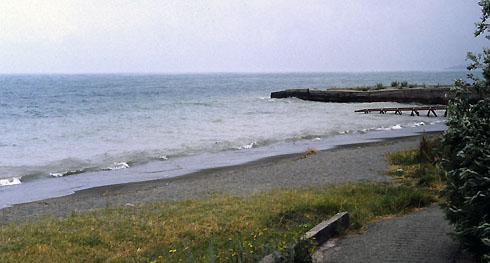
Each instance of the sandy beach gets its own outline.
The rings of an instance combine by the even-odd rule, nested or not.
[[[376,142],[341,146],[334,149],[320,152],[306,157],[302,154],[283,155],[267,158],[241,165],[206,170],[178,177],[166,179],[100,187],[79,191],[71,195],[18,205],[0,210],[0,222],[31,220],[40,216],[64,217],[74,211],[82,212],[102,208],[114,206],[122,206],[159,201],[176,201],[180,200],[202,198],[215,193],[244,194],[280,188],[303,187],[316,187],[347,182],[368,181],[376,182],[392,180],[383,174],[389,166],[385,159],[384,153],[413,148],[418,145],[422,135],[418,136],[387,139],[381,142]],[[424,134],[425,136],[434,134]]]

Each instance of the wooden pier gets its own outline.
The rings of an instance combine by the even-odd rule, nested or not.
[[[436,117],[437,117],[436,110],[445,110],[444,115],[444,117],[447,117],[447,106],[427,106],[425,107],[413,107],[391,108],[380,108],[364,109],[354,111],[356,112],[362,112],[366,114],[373,112],[379,112],[380,114],[384,114],[392,111],[396,114],[401,115],[403,111],[409,111],[411,112],[410,116],[416,116],[414,115],[420,116],[419,111],[423,111],[427,110],[427,117],[430,117],[431,113]]]

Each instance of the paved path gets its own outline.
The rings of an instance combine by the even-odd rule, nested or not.
[[[407,215],[378,221],[367,225],[367,232],[362,234],[349,236],[341,239],[329,241],[319,248],[315,256],[316,262],[324,263],[329,262],[425,262],[437,263],[456,262],[461,263],[474,262],[466,252],[460,250],[458,244],[446,234],[453,230],[444,218],[443,211],[436,205]]]

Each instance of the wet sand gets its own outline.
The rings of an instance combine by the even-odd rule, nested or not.
[[[319,187],[327,185],[348,182],[368,181],[372,182],[391,181],[390,177],[383,175],[388,167],[385,157],[385,153],[418,147],[421,136],[388,139],[379,142],[348,145],[310,155],[306,157],[302,154],[294,154],[271,157],[240,165],[206,170],[178,177],[157,180],[100,187],[79,191],[71,195],[28,203],[15,205],[11,207],[0,210],[0,222],[32,220],[40,216],[65,217],[73,211],[81,212],[108,207],[133,205],[158,201],[173,201],[203,198],[210,194],[219,193],[244,194],[280,188],[305,187]],[[441,133],[431,133],[424,136],[435,135]]]

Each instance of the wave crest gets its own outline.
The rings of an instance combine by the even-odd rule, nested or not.
[[[239,150],[246,149],[251,149],[257,146],[257,142],[253,142],[251,143],[246,145],[240,146],[235,149]]]
[[[130,167],[130,165],[128,163],[124,162],[116,162],[112,165],[114,166],[107,167],[108,170],[115,170],[126,169]]]
[[[85,171],[89,169],[82,169],[78,170],[72,170],[61,172],[55,172],[49,173],[50,176],[55,177],[63,177],[65,176],[77,174],[85,172]]]
[[[0,187],[5,186],[16,185],[21,184],[20,177],[11,177],[13,178],[0,179]]]

